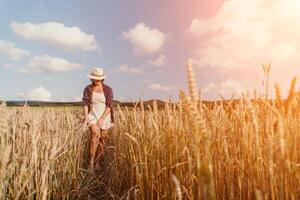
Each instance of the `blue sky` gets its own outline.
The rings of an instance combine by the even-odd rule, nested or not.
[[[95,65],[103,68],[108,77],[105,82],[113,88],[115,99],[124,100],[135,100],[140,97],[144,99],[172,97],[176,99],[178,95],[178,88],[186,88],[186,75],[184,67],[188,54],[189,45],[184,45],[185,32],[194,16],[188,12],[193,6],[174,6],[181,1],[140,1],[136,0],[120,1],[70,1],[40,1],[30,0],[22,1],[0,0],[0,11],[1,15],[0,22],[0,40],[14,44],[16,48],[30,52],[30,56],[24,56],[20,59],[11,59],[0,53],[0,78],[1,82],[0,91],[0,99],[7,100],[33,98],[35,93],[43,93],[48,91],[52,95],[44,95],[41,99],[60,100],[72,100],[80,98],[84,86],[89,83],[86,73]],[[30,23],[34,25],[52,22],[60,23],[67,27],[77,26],[83,32],[94,37],[100,49],[87,51],[76,48],[69,50],[59,48],[44,39],[40,41],[34,40],[34,34],[31,39],[27,39],[15,33],[10,25],[14,22],[21,24]],[[123,32],[135,27],[138,23],[142,23],[147,27],[158,30],[169,37],[157,51],[138,55],[132,52],[133,46],[121,36]],[[54,71],[32,71],[28,73],[19,72],[35,57],[44,55],[54,58],[61,58],[73,63],[82,64],[81,68],[62,72]],[[131,72],[127,70],[115,71],[122,65],[128,68],[136,68],[144,70],[142,74]],[[164,58],[160,66],[153,66],[148,63],[160,57]],[[44,89],[33,90],[40,87]],[[149,88],[152,83],[153,87]]]
[[[276,18],[271,18],[267,15],[260,16],[262,21],[253,23],[253,18],[257,19],[258,13],[268,13],[270,9],[266,9],[259,4],[260,0],[255,0],[251,3],[241,3],[237,0],[222,1],[194,0],[187,1],[173,0],[154,0],[98,1],[94,0],[84,1],[74,0],[60,1],[56,0],[44,1],[26,0],[22,1],[8,0],[0,0],[0,99],[11,100],[32,99],[58,101],[69,101],[80,100],[84,87],[90,82],[86,75],[92,67],[101,67],[107,75],[106,83],[114,90],[114,99],[124,101],[138,100],[140,98],[146,100],[154,98],[164,99],[170,96],[177,101],[179,87],[188,92],[185,64],[188,58],[193,58],[198,87],[205,91],[205,99],[214,99],[219,97],[218,92],[225,96],[231,96],[232,92],[240,92],[253,87],[259,88],[262,75],[261,70],[261,64],[271,60],[275,62],[274,78],[284,85],[297,71],[291,67],[290,73],[283,77],[281,68],[275,66],[289,63],[292,67],[296,64],[296,36],[290,40],[281,39],[274,34]],[[289,12],[295,21],[299,19],[296,11]],[[286,32],[299,33],[289,26]],[[289,0],[289,5],[293,8],[296,1]],[[281,5],[276,3],[272,7],[276,16],[276,7]],[[282,16],[284,9],[278,12],[278,16]],[[221,30],[226,34],[220,35]]]

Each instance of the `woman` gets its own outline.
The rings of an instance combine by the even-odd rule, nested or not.
[[[104,152],[105,142],[105,138],[108,129],[114,125],[113,100],[113,93],[111,88],[107,85],[103,83],[106,76],[103,72],[102,68],[95,67],[87,75],[90,79],[92,83],[86,86],[84,90],[82,99],[84,110],[84,125],[88,124],[91,136],[89,148],[89,170],[94,173],[94,167],[99,168],[100,157]],[[96,166],[94,165],[96,161]]]

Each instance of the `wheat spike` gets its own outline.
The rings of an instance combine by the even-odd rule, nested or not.
[[[269,64],[263,64],[262,67],[265,74],[265,93],[266,99],[268,99],[269,91],[269,76],[271,67],[271,63],[267,63]]]
[[[279,83],[275,83],[275,92],[276,96],[275,101],[277,104],[279,108],[280,110],[283,103],[282,99],[281,90],[278,84]]]
[[[293,101],[295,97],[295,88],[297,79],[295,76],[292,80],[290,87],[288,96],[285,103],[285,114],[287,115],[289,113],[292,106]]]
[[[174,174],[171,174],[172,181],[174,182],[176,190],[176,195],[177,193],[178,200],[181,200],[182,198],[182,194],[179,180],[177,178]]]
[[[189,108],[190,112],[190,119],[196,122],[196,123],[200,121],[200,117],[198,107],[199,95],[197,95],[196,88],[196,82],[195,75],[193,70],[192,63],[191,59],[189,59],[187,63],[187,67],[188,81],[190,96],[190,101],[188,101]],[[196,126],[193,127],[196,128]]]
[[[188,112],[188,107],[187,103],[188,105],[188,100],[186,95],[183,90],[180,89],[179,94],[179,98],[182,106],[183,112],[182,110],[183,114],[187,114]]]
[[[191,59],[189,59],[187,63],[187,68],[188,80],[189,90],[191,98],[192,101],[196,103],[199,99],[199,95],[197,95],[196,81]]]

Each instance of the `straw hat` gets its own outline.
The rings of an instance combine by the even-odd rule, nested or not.
[[[106,75],[104,75],[103,69],[98,67],[94,67],[90,72],[90,73],[87,74],[87,78],[88,77],[95,80],[101,80],[106,78]]]

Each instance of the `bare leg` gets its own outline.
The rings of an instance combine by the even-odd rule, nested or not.
[[[99,168],[101,159],[103,157],[105,148],[105,141],[107,133],[107,129],[101,129],[101,136],[99,138],[99,143],[97,151],[96,162],[96,168]]]
[[[99,133],[100,131],[97,125],[91,125],[90,128],[91,137],[90,141],[89,150],[89,168],[92,173],[94,170],[95,155],[96,153],[98,141],[100,133]]]

